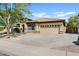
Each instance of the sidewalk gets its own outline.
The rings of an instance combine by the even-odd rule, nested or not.
[[[2,40],[0,40],[0,49],[1,53],[4,53],[5,55],[16,56],[65,56],[65,51],[53,50],[54,49],[44,48],[38,47],[26,45],[23,45],[18,43],[10,42]],[[76,53],[68,52],[68,55],[73,55],[71,56],[76,55],[76,56],[79,55],[79,53]]]

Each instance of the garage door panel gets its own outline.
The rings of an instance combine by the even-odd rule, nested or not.
[[[58,28],[42,28],[41,27],[40,32],[45,33],[58,33]]]

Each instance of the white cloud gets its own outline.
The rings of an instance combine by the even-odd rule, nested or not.
[[[49,15],[49,14],[42,12],[44,13],[33,13],[34,18],[35,17],[42,18],[53,18],[51,17],[56,18],[56,17],[59,18],[61,17],[61,18],[73,15],[77,12],[54,12],[54,13]]]
[[[33,16],[41,18],[41,17],[45,18],[43,17],[50,17],[48,14],[44,13],[33,13]]]
[[[69,20],[67,19],[71,16],[72,16],[76,14],[76,12],[54,12],[53,15],[54,18],[65,19],[67,21]]]
[[[41,13],[33,13],[33,16],[36,18],[55,18],[62,19],[66,19],[66,20],[71,16],[75,15],[77,13],[75,12],[55,12],[52,14],[53,13],[48,14],[43,12]]]
[[[72,15],[76,13],[77,12],[56,12],[52,14],[56,15],[58,17],[63,17]]]
[[[59,14],[63,14],[65,12],[55,12],[52,14],[56,15]]]

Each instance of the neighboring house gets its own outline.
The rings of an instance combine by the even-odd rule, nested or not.
[[[65,20],[63,19],[59,19],[45,18],[39,18],[41,19],[31,20],[32,21],[27,20],[21,23],[20,22],[20,27],[23,28],[23,26],[26,32],[35,31],[42,33],[64,33],[66,30],[65,24]]]

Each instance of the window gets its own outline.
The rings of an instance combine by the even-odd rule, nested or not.
[[[54,27],[54,25],[51,26]]]
[[[57,25],[54,26],[57,27]]]
[[[41,24],[40,27],[43,27]]]
[[[49,25],[49,28],[51,28],[51,25]]]
[[[61,25],[56,25],[52,24],[54,25],[40,25],[40,28],[48,28],[59,27]]]
[[[59,25],[56,26],[59,27]]]
[[[40,25],[41,28],[45,27],[43,26],[45,25]]]
[[[46,25],[47,29],[49,26],[50,25]]]

